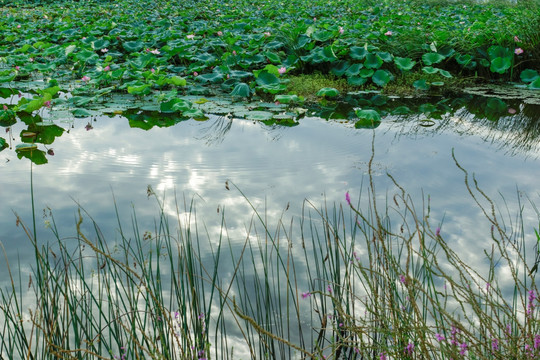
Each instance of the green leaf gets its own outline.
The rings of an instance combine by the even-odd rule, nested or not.
[[[24,157],[28,159],[37,165],[47,164],[48,161],[46,157],[45,152],[41,150],[38,150],[36,145],[32,144],[21,144],[16,146],[16,150],[17,156],[20,160]]]
[[[192,103],[186,100],[178,98],[174,98],[166,102],[161,103],[160,106],[160,110],[162,113],[166,113],[183,112],[191,109],[192,107]]]
[[[356,114],[358,119],[355,124],[355,128],[373,129],[379,126],[381,121],[381,118],[379,114],[376,110],[368,109],[362,110],[356,110]]]
[[[379,86],[382,87],[386,86],[387,84],[391,79],[391,74],[385,70],[380,69],[376,71],[372,77],[372,81]]]
[[[391,62],[394,58],[392,54],[388,52],[377,52],[377,55],[385,62]]]
[[[539,90],[540,88],[540,77],[539,77],[534,80],[534,81],[529,84],[528,88],[536,90]]]
[[[405,106],[400,106],[392,110],[391,114],[394,115],[405,115],[411,113],[411,111],[409,107]]]
[[[395,61],[396,66],[399,70],[406,71],[410,71],[413,67],[417,63],[410,58],[395,57],[397,58],[394,58],[394,63]]]
[[[370,53],[366,55],[366,59],[364,63],[364,64],[366,68],[377,69],[383,64],[383,60],[376,54]]]
[[[364,68],[360,70],[359,75],[362,77],[367,78],[371,77],[374,73],[374,71],[375,70],[371,69]]]
[[[422,68],[422,70],[423,72],[429,74],[434,74],[438,72],[439,70],[440,69],[429,66],[426,66]]]
[[[149,84],[142,84],[144,85],[136,86],[129,86],[128,85],[127,90],[129,94],[138,95],[148,95],[151,91],[151,85]]]
[[[204,114],[200,109],[189,109],[182,112],[182,115],[196,120],[206,120],[207,118]]]
[[[335,75],[339,77],[343,76],[349,67],[350,65],[348,61],[341,61],[332,67],[331,72]]]
[[[347,82],[351,85],[356,86],[361,86],[365,84],[367,82],[368,78],[369,77],[354,76],[352,76],[347,78]]]
[[[503,57],[498,57],[494,59],[491,62],[490,70],[493,72],[500,73],[498,74],[503,74],[511,67],[512,59],[511,57],[507,57],[501,58]]]
[[[353,46],[350,50],[350,56],[352,59],[359,60],[363,60],[369,52],[363,47]]]
[[[77,118],[89,117],[92,116],[92,113],[85,109],[79,108],[75,108],[77,109],[72,110],[72,114]]]
[[[231,93],[232,96],[249,97],[251,94],[251,89],[248,84],[244,83],[238,83],[234,88]]]
[[[320,89],[316,94],[318,96],[328,98],[335,97],[339,95],[339,91],[337,90],[338,89],[325,87],[325,88]]]
[[[281,83],[277,76],[266,71],[261,71],[258,75],[256,82],[263,91],[273,94],[283,91],[287,88],[285,85]]]
[[[8,144],[7,144],[5,139],[1,137],[0,138],[0,151],[4,150],[7,146],[8,148]]]
[[[440,81],[435,81],[430,83],[432,84],[430,85],[437,86],[444,86],[444,82]]]
[[[129,41],[125,42],[122,44],[125,50],[129,52],[130,53],[138,52],[139,51],[144,47],[144,43],[142,41],[136,40],[138,41]]]
[[[510,48],[504,47],[497,45],[492,45],[488,50],[489,59],[492,61],[496,59],[497,58],[512,58],[513,56],[513,52]]]
[[[274,99],[274,101],[285,104],[298,103],[302,103],[304,100],[304,98],[293,94],[294,95],[276,95]]]
[[[426,91],[429,90],[430,86],[427,83],[425,79],[420,79],[422,80],[418,80],[414,82],[413,81],[413,86],[418,90],[422,90]]]
[[[522,71],[520,75],[521,80],[526,83],[530,83],[534,81],[538,78],[540,77],[540,76],[536,70],[528,69],[526,69]]]
[[[179,76],[174,76],[166,81],[169,82],[167,83],[177,86],[186,86],[187,84],[187,80]]]
[[[316,40],[316,41],[325,42],[329,40],[333,37],[333,33],[329,31],[323,30],[321,31],[317,31],[312,34],[312,38]]]
[[[359,74],[361,68],[363,68],[363,64],[361,63],[356,63],[354,64],[353,64],[347,69],[345,73],[348,77],[355,76]]]
[[[438,53],[427,53],[422,56],[422,60],[424,63],[424,64],[429,66],[430,65],[438,63],[439,63],[446,58],[442,55]]]
[[[451,76],[450,72],[446,71],[447,70],[438,69],[440,74],[445,77],[450,78],[452,78],[452,74]]]

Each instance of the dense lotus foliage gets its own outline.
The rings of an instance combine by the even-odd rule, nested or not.
[[[34,142],[48,144],[64,130],[56,125],[47,127],[47,135],[37,127],[45,113],[50,121],[59,118],[135,112],[137,116],[147,117],[141,110],[159,115],[161,126],[169,126],[184,119],[204,120],[208,113],[292,126],[307,111],[301,107],[305,100],[290,84],[292,78],[317,74],[342,81],[353,91],[381,91],[391,96],[391,84],[403,83],[419,94],[439,93],[461,81],[506,83],[536,93],[540,87],[540,3],[535,0],[512,3],[502,2],[392,1],[240,1],[147,1],[130,0],[108,1],[16,1],[0,1],[0,97],[4,99],[0,112],[0,126],[7,128],[21,120],[30,126],[22,137],[21,151],[35,148]],[[368,127],[387,113],[375,104],[354,100],[359,109],[352,114],[359,119],[358,127]],[[349,99],[351,95],[325,83],[310,95],[324,103]],[[0,138],[0,150],[8,146],[5,139]],[[500,114],[508,114],[502,105]]]

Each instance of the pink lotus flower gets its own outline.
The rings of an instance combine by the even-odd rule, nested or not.
[[[508,108],[508,113],[511,114],[515,114],[517,112],[516,109],[512,108]]]
[[[3,108],[4,110],[8,110],[8,108],[4,103]]]
[[[84,76],[80,79],[85,82],[86,82],[90,80],[91,80],[91,78],[85,75],[86,76]]]
[[[267,37],[271,36],[271,33],[267,31],[267,32],[262,33]]]
[[[387,31],[384,35],[388,36],[392,36],[393,35],[392,31]]]
[[[235,50],[233,50],[232,53],[235,57],[237,54]]]
[[[17,70],[20,70],[20,67],[19,66],[15,66],[16,71]]]
[[[50,108],[51,106],[51,101],[45,101],[44,104],[45,107]]]
[[[17,25],[17,28],[21,28],[21,25]]]
[[[34,62],[34,58],[29,58],[29,62]]]
[[[223,34],[223,32],[222,31],[218,31],[217,34],[218,36],[222,36]]]
[[[103,53],[107,53],[109,50],[106,48],[102,48],[104,49],[101,49],[102,54]]]
[[[110,71],[110,66],[108,65],[102,70],[105,71]]]
[[[193,34],[188,35],[186,36],[188,40],[189,39],[194,39],[195,35]]]
[[[160,54],[160,53],[158,49],[153,49],[155,50],[153,50],[149,52],[156,55]]]
[[[199,75],[198,72],[193,72],[193,76],[195,76],[195,77]]]
[[[516,48],[514,52],[515,52],[516,55],[520,55],[521,54],[524,52],[523,49],[519,48]]]
[[[514,41],[517,42],[521,42],[521,40],[517,37],[519,36],[514,36]]]
[[[339,29],[339,33],[342,34],[344,33],[344,28],[340,26]]]
[[[151,72],[154,73],[155,73],[155,69],[153,68],[151,68]]]
[[[285,72],[287,71],[285,67],[282,67],[278,69],[278,73],[281,74],[287,73]]]

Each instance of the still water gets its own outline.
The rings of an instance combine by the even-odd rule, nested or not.
[[[421,205],[423,196],[430,196],[433,222],[443,222],[443,233],[448,242],[466,250],[472,257],[489,244],[482,223],[480,211],[475,207],[464,186],[463,175],[452,158],[452,151],[462,167],[474,174],[487,194],[497,200],[504,200],[512,207],[520,196],[522,202],[537,201],[540,172],[540,146],[535,136],[538,120],[530,117],[502,116],[494,122],[463,109],[435,120],[425,116],[386,116],[376,129],[355,129],[354,123],[341,119],[336,120],[307,115],[296,126],[288,127],[222,116],[211,116],[205,121],[186,120],[169,127],[154,127],[147,131],[137,128],[121,115],[98,116],[91,118],[58,120],[54,123],[66,131],[47,147],[55,154],[47,157],[49,163],[37,165],[8,148],[0,153],[0,202],[2,209],[0,220],[0,241],[4,244],[9,259],[20,258],[23,264],[29,255],[30,243],[21,228],[17,227],[15,213],[30,227],[32,223],[31,187],[32,183],[39,241],[53,239],[43,210],[52,209],[61,236],[73,236],[77,203],[91,214],[107,237],[114,239],[118,225],[115,210],[115,201],[121,216],[128,222],[135,208],[141,227],[152,228],[157,209],[155,202],[146,195],[149,186],[163,199],[167,209],[174,215],[174,200],[195,201],[199,219],[211,228],[219,226],[220,209],[227,213],[229,230],[241,241],[243,230],[252,212],[236,185],[254,205],[267,216],[271,225],[287,208],[288,217],[298,216],[304,200],[308,199],[317,206],[325,203],[343,203],[346,191],[357,198],[368,173],[368,164],[374,148],[373,174],[379,198],[391,197],[395,189],[385,174],[390,173]],[[10,127],[13,147],[26,126],[20,122]],[[521,105],[530,114],[540,114],[539,106]],[[533,234],[534,221],[524,231]]]

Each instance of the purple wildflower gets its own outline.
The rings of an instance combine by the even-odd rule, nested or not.
[[[463,342],[465,343],[460,344],[460,355],[465,355],[468,346],[467,343]]]
[[[441,334],[437,333],[436,332],[435,337],[437,340],[438,341],[440,342],[445,340],[445,337]]]
[[[498,339],[494,338],[492,340],[491,347],[492,345],[492,350],[497,351],[499,350],[499,343]]]
[[[309,292],[305,292],[303,293],[302,294],[302,298],[305,299],[310,296],[313,295]]]
[[[351,200],[349,192],[346,192],[345,197],[346,200],[349,206],[353,206],[351,204]]]
[[[414,350],[414,344],[412,343],[408,343],[408,344],[405,349],[405,351],[408,355],[412,355],[412,354]]]

